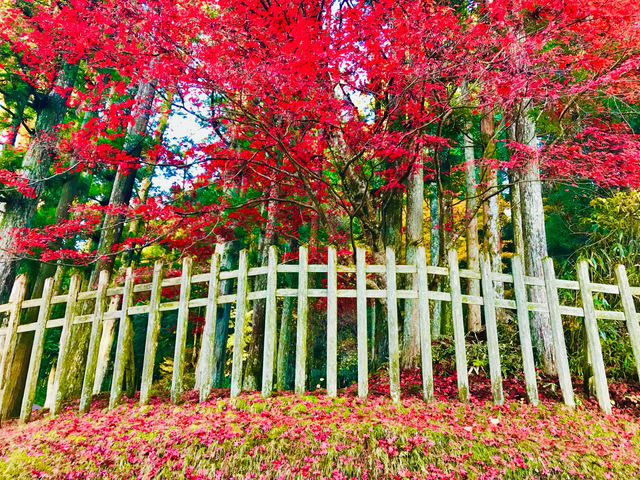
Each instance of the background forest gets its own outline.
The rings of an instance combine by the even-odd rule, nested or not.
[[[295,261],[299,245],[308,245],[311,262],[325,263],[327,245],[337,246],[341,264],[353,264],[356,245],[368,248],[370,263],[384,263],[385,248],[393,247],[399,260],[411,264],[419,244],[428,247],[431,265],[446,266],[448,248],[455,247],[464,266],[478,271],[481,255],[488,255],[495,271],[509,269],[508,256],[521,254],[529,276],[542,276],[542,258],[553,256],[559,276],[572,277],[577,259],[589,259],[594,281],[610,280],[616,263],[625,264],[632,285],[640,285],[640,30],[636,3],[629,0],[355,1],[108,0],[0,0],[0,298],[6,301],[17,274],[27,273],[29,298],[41,297],[45,278],[55,277],[55,291],[67,291],[71,274],[82,273],[85,288],[95,286],[100,270],[108,270],[119,283],[130,265],[139,280],[149,279],[158,258],[175,274],[185,256],[195,257],[195,269],[205,271],[218,243],[224,269],[235,268],[240,249],[249,249],[251,266],[266,264],[268,248],[277,245],[281,262]],[[627,379],[636,374],[623,323],[603,319],[601,340],[610,378]],[[292,298],[278,305],[278,387],[292,388],[295,311]],[[339,386],[349,386],[356,377],[354,305],[346,298],[339,303]],[[259,389],[265,302],[256,301],[248,323],[244,389]],[[311,307],[309,387],[324,386],[324,304],[320,301]],[[450,312],[436,301],[432,314],[435,360],[444,371],[454,371]],[[228,345],[234,332],[230,305],[218,310],[215,350],[214,386],[228,386]],[[556,373],[548,320],[544,313],[531,313],[534,346],[541,376]],[[403,366],[419,365],[419,338],[416,310],[408,300],[400,309]],[[466,309],[470,364],[476,373],[487,373],[481,307]],[[499,320],[504,372],[509,377],[521,368],[516,320],[505,314]],[[375,368],[386,361],[384,304],[370,302],[370,360]],[[163,315],[156,370],[159,389],[170,373],[176,314]],[[570,317],[564,318],[573,374],[583,374],[582,327]],[[57,355],[56,331],[49,331],[41,371],[40,402],[44,402],[47,378]],[[197,347],[204,317],[192,310],[188,345]],[[80,360],[86,352],[88,330],[78,327],[74,332],[74,353]],[[15,364],[26,369],[32,339],[22,334]],[[136,347],[129,381],[133,390],[143,361]],[[134,345],[144,344],[144,314],[135,329]],[[81,388],[82,372],[69,372],[73,389]],[[544,299],[544,290],[531,288],[532,301]],[[468,281],[469,293],[479,292],[480,282]],[[164,289],[163,297],[174,298],[178,290]],[[16,408],[19,393],[4,408]],[[232,280],[220,285],[230,293]],[[429,287],[447,290],[444,282]]]

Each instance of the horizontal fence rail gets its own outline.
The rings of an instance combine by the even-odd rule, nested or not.
[[[236,397],[242,389],[245,314],[249,311],[249,302],[264,299],[266,303],[263,358],[262,395],[267,396],[273,392],[273,370],[276,344],[277,298],[290,297],[297,299],[297,311],[294,391],[299,394],[305,391],[307,362],[308,299],[326,298],[326,383],[328,396],[337,396],[338,298],[356,298],[358,395],[364,398],[368,393],[367,299],[380,299],[389,306],[406,299],[417,300],[411,304],[418,312],[424,399],[429,402],[434,396],[429,301],[451,302],[459,399],[466,401],[469,397],[469,383],[466,353],[463,305],[481,305],[484,314],[493,402],[500,404],[504,402],[497,325],[497,308],[514,311],[517,318],[527,396],[531,404],[539,403],[529,320],[529,312],[543,312],[549,315],[559,381],[564,402],[571,407],[575,404],[562,322],[562,315],[583,318],[594,375],[597,399],[602,410],[609,414],[611,407],[597,321],[603,319],[624,321],[628,329],[637,369],[640,375],[640,330],[634,297],[640,295],[640,287],[630,287],[624,266],[615,267],[616,285],[590,282],[587,262],[578,262],[577,281],[556,279],[551,258],[543,260],[543,277],[526,276],[519,256],[512,257],[511,273],[493,272],[488,258],[482,258],[480,272],[459,268],[457,252],[450,249],[448,259],[450,267],[428,266],[424,248],[419,248],[414,265],[397,265],[393,249],[387,249],[384,265],[366,264],[365,250],[357,248],[354,266],[338,265],[336,248],[328,248],[327,264],[309,264],[307,248],[300,246],[298,264],[279,264],[276,250],[273,246],[269,251],[267,266],[249,268],[247,250],[240,251],[237,270],[221,271],[220,249],[212,256],[209,272],[193,274],[192,259],[184,258],[180,277],[163,278],[163,262],[155,262],[151,283],[136,284],[132,270],[128,268],[123,286],[109,286],[109,274],[101,272],[96,290],[80,291],[80,276],[73,275],[67,294],[53,295],[53,279],[46,280],[41,298],[25,300],[27,277],[19,276],[15,281],[9,302],[0,306],[0,313],[7,317],[6,326],[0,329],[0,408],[5,405],[13,360],[19,335],[34,331],[34,336],[20,412],[20,421],[27,422],[33,407],[46,329],[61,328],[55,376],[46,395],[52,398],[51,412],[56,415],[62,406],[65,372],[69,369],[72,326],[82,324],[92,324],[80,402],[81,411],[87,411],[96,390],[94,386],[105,326],[118,320],[117,343],[108,408],[115,408],[122,395],[127,356],[132,354],[132,315],[148,314],[139,403],[149,402],[162,311],[178,311],[170,400],[179,402],[182,394],[189,309],[205,307],[205,319],[196,373],[196,385],[202,402],[210,395],[217,307],[233,303],[235,310],[230,395]],[[397,308],[387,308],[389,357],[390,396],[395,402],[400,399],[400,357]],[[619,295],[622,311],[596,310],[593,298],[594,293]],[[582,307],[561,305],[558,293],[562,290],[579,291]],[[298,276],[297,288],[278,288],[278,275],[294,273]],[[482,295],[467,295],[462,292],[461,280],[481,282]],[[443,277],[448,280],[449,291],[429,290],[429,277]],[[513,285],[514,299],[498,297],[496,286],[506,283]],[[355,288],[338,288],[338,275],[354,274]],[[309,288],[310,274],[322,274],[326,280],[326,288]],[[178,301],[162,301],[162,290],[168,287],[179,288]],[[266,288],[250,292],[250,278],[266,275]],[[191,298],[191,286],[207,283],[206,297]],[[380,275],[386,288],[370,288],[366,278],[371,275]],[[26,309],[38,309],[37,321],[21,324]],[[397,275],[410,275],[411,289],[397,288]],[[230,294],[221,293],[220,282],[233,279],[236,290]],[[530,289],[542,290],[547,303],[530,301]],[[134,294],[149,292],[147,305],[133,305]],[[65,315],[59,318],[50,318],[52,307],[65,303]]]

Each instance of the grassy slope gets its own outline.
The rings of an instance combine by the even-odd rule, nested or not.
[[[536,408],[518,400],[522,387],[506,385],[511,401],[502,408],[481,400],[484,386],[476,390],[476,399],[466,406],[447,397],[454,393],[454,379],[441,379],[438,390],[446,394],[429,406],[419,399],[416,375],[404,375],[406,399],[396,406],[381,394],[387,389],[380,379],[373,383],[373,397],[364,403],[348,391],[336,400],[318,396],[297,397],[286,394],[265,400],[254,394],[246,394],[232,402],[222,390],[204,404],[198,404],[193,393],[186,394],[186,403],[176,407],[157,397],[149,407],[138,407],[133,399],[111,412],[104,411],[105,399],[97,399],[90,414],[77,416],[73,404],[54,420],[42,415],[25,427],[5,423],[0,432],[0,478],[300,478],[636,478],[640,471],[640,426],[631,410],[618,410],[611,416],[604,416],[590,403],[571,411],[555,401],[545,400]]]

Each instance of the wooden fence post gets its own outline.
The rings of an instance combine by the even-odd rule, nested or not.
[[[559,381],[564,401],[567,406],[574,407],[575,403],[568,361],[558,295],[553,262],[552,258],[546,257],[543,261],[543,268],[548,309],[549,313],[557,367]]]
[[[400,356],[398,334],[397,290],[396,267],[395,251],[390,247],[386,247],[386,280],[387,284],[386,288],[388,323],[389,363],[390,396],[394,402],[398,402],[400,398]]]
[[[204,402],[208,397],[211,391],[212,381],[214,340],[216,328],[218,301],[220,264],[220,254],[214,253],[211,259],[210,272],[208,286],[208,293],[205,317],[205,324],[203,329],[200,356],[198,364],[201,367],[199,372],[200,378],[197,382],[199,385],[199,398],[200,402]]]
[[[0,420],[5,412],[6,390],[8,384],[16,346],[17,344],[17,330],[20,320],[22,305],[26,292],[27,277],[24,275],[19,275],[14,282],[10,296],[9,320],[4,340],[0,362]]]
[[[329,246],[327,252],[327,354],[327,377],[326,381],[327,389],[327,395],[334,398],[337,394],[337,254],[335,246]]]
[[[126,363],[126,347],[128,343],[128,338],[131,334],[132,328],[128,310],[132,302],[134,282],[132,267],[128,267],[126,273],[125,282],[123,291],[122,304],[116,349],[112,380],[108,410],[113,409],[119,403],[123,388],[123,382]]]
[[[62,331],[59,342],[59,350],[54,381],[52,414],[57,415],[61,408],[64,394],[66,393],[66,381],[65,377],[68,369],[68,361],[73,323],[77,312],[77,299],[81,284],[81,279],[80,275],[76,274],[71,277],[67,303]]]
[[[273,387],[273,377],[275,353],[276,341],[276,326],[277,308],[276,299],[277,277],[277,251],[275,246],[270,246],[268,253],[268,266],[266,291],[265,314],[265,322],[263,352],[262,379],[262,396],[267,397],[271,395]]]
[[[98,357],[95,377],[93,387],[93,394],[95,395],[101,392],[101,388],[108,366],[111,348],[115,331],[115,318],[104,319],[102,333],[98,350]],[[109,314],[117,311],[119,301],[119,297],[116,295],[111,297],[107,313]]]
[[[593,369],[596,387],[596,395],[600,406],[605,413],[611,414],[611,402],[609,394],[602,352],[595,308],[594,303],[588,268],[588,262],[585,260],[580,260],[577,266],[577,275],[581,294],[586,332],[589,346],[593,363]]]
[[[485,317],[487,340],[487,345],[491,383],[492,397],[495,404],[502,405],[504,402],[498,336],[495,303],[495,289],[492,274],[490,261],[486,251],[480,262],[482,283],[483,302]]]
[[[139,401],[140,405],[147,405],[150,398],[150,391],[152,384],[157,345],[157,340],[160,329],[161,313],[159,309],[161,301],[163,270],[163,261],[156,261],[154,267],[150,297],[148,318],[142,371],[141,378],[141,388]]]
[[[307,324],[308,306],[308,252],[306,246],[301,246],[299,250],[298,273],[298,291],[297,310],[296,355],[295,380],[295,393],[300,395],[306,390],[306,371],[308,322]]]
[[[358,395],[362,398],[366,398],[368,394],[368,362],[367,339],[367,316],[366,275],[366,251],[360,247],[356,247],[356,287],[357,309],[357,351],[358,373]]]
[[[527,291],[524,279],[524,272],[521,258],[517,255],[512,258],[512,270],[513,282],[517,312],[517,316],[519,335],[520,340],[526,389],[529,402],[533,405],[538,405],[539,401],[533,352],[530,328]]]
[[[172,403],[178,403],[181,398],[184,368],[184,364],[186,344],[186,340],[188,325],[189,305],[191,289],[192,258],[187,257],[183,259],[180,292],[179,307],[177,319],[176,338],[173,366],[171,393],[171,399]]]
[[[44,337],[51,308],[51,302],[53,294],[54,278],[47,278],[44,283],[41,300],[42,302],[39,309],[30,358],[20,413],[20,423],[25,423],[29,421],[35,397],[37,383],[44,347]]]
[[[101,339],[106,302],[106,294],[109,281],[109,272],[103,269],[100,273],[97,287],[95,305],[90,337],[90,341],[87,354],[87,360],[83,382],[80,404],[80,412],[85,413],[89,410],[92,398],[93,388],[97,364],[99,344]]]
[[[426,265],[426,254],[424,246],[419,246],[416,252],[416,260],[417,274],[415,278],[417,283],[414,288],[417,292],[419,313],[421,352],[423,394],[425,401],[430,402],[433,398],[433,372],[432,357],[431,334],[431,328],[428,293],[428,283]]]
[[[616,266],[615,271],[622,304],[631,344],[636,364],[636,369],[640,379],[640,327],[638,323],[638,314],[636,310],[634,300],[629,283],[625,265],[620,264]]]
[[[231,379],[230,397],[234,398],[241,393],[244,340],[244,326],[247,297],[247,281],[248,275],[247,252],[245,248],[239,252],[238,278],[237,285],[236,310],[234,332],[234,338]]]
[[[469,401],[469,389],[468,370],[466,352],[466,343],[462,305],[462,300],[457,251],[453,248],[448,251],[449,273],[451,296],[455,349],[456,365],[458,392],[459,399],[464,402]]]

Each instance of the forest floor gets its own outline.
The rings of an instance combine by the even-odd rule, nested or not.
[[[420,397],[421,386],[418,372],[403,372],[403,399],[398,405],[388,400],[388,384],[384,375],[371,378],[371,397],[364,402],[356,396],[354,386],[341,391],[339,398],[331,399],[319,393],[300,397],[285,392],[263,400],[258,393],[245,393],[232,402],[226,390],[216,390],[207,402],[198,404],[196,392],[186,392],[181,406],[171,405],[165,397],[153,397],[150,406],[139,407],[134,399],[124,399],[121,406],[107,413],[105,396],[96,399],[89,414],[77,415],[77,404],[69,404],[55,420],[38,410],[29,424],[21,427],[13,420],[0,428],[0,479],[43,478],[93,479],[156,478],[161,479],[294,478],[376,479],[389,478],[453,479],[474,478],[530,478],[534,479],[605,478],[631,479],[640,476],[640,397],[638,386],[612,385],[612,396],[616,404],[613,415],[603,415],[592,401],[579,397],[576,409],[570,409],[559,403],[553,384],[542,382],[541,405],[534,407],[524,402],[522,384],[505,380],[506,405],[497,406],[488,401],[488,379],[472,378],[472,402],[465,404],[455,401],[455,376],[436,377],[436,400],[428,405]]]

